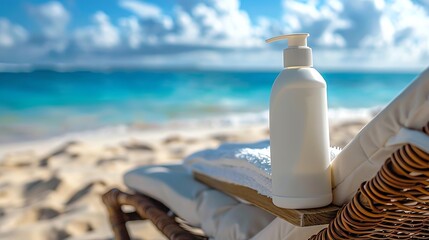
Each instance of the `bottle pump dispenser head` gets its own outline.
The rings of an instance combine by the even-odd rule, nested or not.
[[[312,50],[307,45],[307,37],[309,37],[309,33],[300,33],[296,34],[290,34],[278,36],[271,38],[266,40],[266,43],[271,43],[276,41],[288,39],[288,48],[284,49],[284,68],[293,67],[312,67],[313,63],[312,58]]]

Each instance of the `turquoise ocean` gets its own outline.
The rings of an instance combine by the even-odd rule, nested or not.
[[[209,121],[211,119],[221,119],[225,122],[239,118],[246,122],[251,115],[257,121],[259,116],[266,116],[271,86],[278,72],[200,71],[121,71],[99,72],[83,71],[67,72],[45,71],[39,70],[31,72],[11,73],[0,73],[0,143],[31,140],[60,135],[66,133],[121,126],[143,127],[168,125],[173,122]],[[390,101],[418,75],[415,73],[350,72],[321,72],[328,84],[328,102],[330,110],[346,110],[351,113],[385,106]]]

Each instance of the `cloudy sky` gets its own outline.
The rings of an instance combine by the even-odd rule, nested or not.
[[[313,49],[316,66],[321,69],[420,70],[429,65],[429,1],[381,0],[340,1],[336,0],[312,1],[277,0],[269,1],[247,0],[87,0],[44,1],[40,0],[2,0],[0,11],[0,70],[28,69],[36,67],[64,69],[87,68],[191,68],[240,69],[277,69],[281,67],[283,43],[268,45],[264,43],[264,39],[285,33],[304,32],[310,33],[309,43]]]

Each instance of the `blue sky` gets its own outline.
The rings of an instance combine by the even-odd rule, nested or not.
[[[277,69],[282,67],[282,49],[287,43],[268,45],[262,40],[276,35],[297,32],[310,32],[309,43],[314,52],[315,67],[323,69],[405,70],[422,70],[429,62],[429,1],[381,0],[342,1],[338,0],[311,1],[279,0],[274,1],[204,0],[90,0],[80,1],[74,0],[56,1],[34,0],[3,0],[0,10],[0,70],[24,70],[36,67],[61,69],[154,68],[246,69]]]

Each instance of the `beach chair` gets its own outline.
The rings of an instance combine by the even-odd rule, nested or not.
[[[332,163],[332,174],[334,201],[332,206],[325,211],[297,210],[301,217],[309,213],[318,220],[310,224],[288,221],[288,217],[279,218],[274,209],[270,214],[256,202],[252,204],[243,203],[223,193],[197,181],[180,164],[172,165],[146,166],[131,171],[124,176],[125,184],[130,188],[128,193],[113,188],[102,197],[108,210],[115,239],[130,239],[125,222],[137,220],[149,220],[169,239],[311,239],[429,239],[429,70],[426,70],[394,100],[369,123],[360,132],[339,154]],[[216,188],[228,193],[226,185],[205,181]],[[124,212],[121,206],[125,205],[134,206],[135,212]],[[332,209],[338,210],[336,214],[325,215],[328,210],[332,213]],[[229,190],[229,194],[243,196]],[[195,174],[203,182],[205,178]],[[199,231],[195,226],[201,228],[204,232]]]

